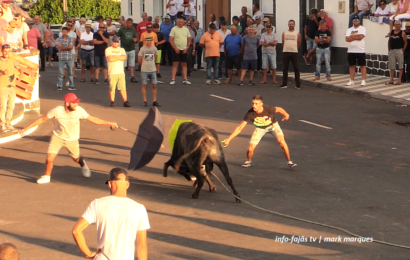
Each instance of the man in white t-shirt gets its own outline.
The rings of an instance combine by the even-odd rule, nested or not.
[[[109,177],[107,182],[111,195],[92,201],[85,212],[73,228],[72,233],[78,246],[87,258],[92,258],[95,260],[135,260],[135,242],[137,239],[137,256],[138,260],[147,260],[147,231],[150,227],[148,216],[146,209],[143,205],[127,197],[127,190],[130,184],[128,178],[128,174],[126,170],[121,168],[114,168],[109,172]],[[83,231],[91,224],[96,224],[97,229],[98,247],[98,251],[91,251],[86,243]]]
[[[194,21],[196,20],[196,0],[189,0],[189,3],[187,4],[183,4],[183,5],[185,8],[185,15],[187,21],[189,17],[193,17]]]
[[[366,81],[366,71],[365,48],[365,41],[366,29],[360,25],[360,17],[356,15],[353,18],[353,27],[349,28],[346,32],[345,39],[348,44],[348,50],[347,52],[348,58],[350,77],[350,81],[345,85],[350,86],[355,86],[354,79],[356,71],[356,65],[360,66],[361,73],[362,77],[361,86],[365,86],[366,84],[365,79]]]
[[[108,122],[89,115],[83,108],[77,105],[81,99],[78,99],[75,94],[69,93],[64,96],[64,105],[55,108],[51,110],[44,116],[39,118],[25,128],[20,130],[19,134],[24,134],[27,130],[37,126],[50,119],[54,119],[54,127],[47,154],[46,165],[46,174],[36,181],[39,184],[49,183],[54,161],[59,151],[64,146],[68,151],[73,160],[81,166],[83,175],[88,178],[91,177],[91,172],[82,156],[80,156],[79,148],[80,128],[80,120],[85,120],[98,125],[106,125],[112,128],[118,128],[117,124],[113,122]]]

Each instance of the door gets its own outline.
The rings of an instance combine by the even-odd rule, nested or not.
[[[215,14],[216,19],[218,22],[218,17],[220,16],[224,16],[228,24],[230,24],[231,19],[230,14],[230,0],[206,0],[205,12],[204,17],[205,15],[205,23],[203,27],[204,31],[207,31],[209,23],[211,22],[210,17],[211,14]]]

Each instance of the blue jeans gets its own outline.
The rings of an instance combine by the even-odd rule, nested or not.
[[[177,17],[177,15],[173,16],[170,15],[170,22],[175,25],[176,25]]]
[[[326,67],[326,78],[331,77],[330,72],[331,72],[330,61],[330,49],[328,48],[317,48],[316,51],[316,61],[317,59],[315,77],[321,78],[320,77],[321,65],[322,57],[324,56],[325,63]]]
[[[206,73],[207,80],[210,80],[211,78],[211,68],[213,68],[214,72],[214,80],[218,79],[218,77],[219,57],[206,57],[205,59],[207,64]]]
[[[364,16],[368,16],[370,12],[370,10],[366,11],[368,12],[363,12],[360,10],[358,10],[358,12],[357,16],[358,14],[360,21],[361,26],[363,23],[362,21]],[[352,20],[355,15],[353,12],[351,15],[350,13],[349,20],[349,28],[353,26]]]
[[[59,60],[59,67],[58,80],[57,87],[62,88],[63,85],[63,81],[64,67],[66,67],[66,70],[69,76],[69,87],[74,87],[73,74],[72,76],[73,61],[71,60],[63,60],[65,61]]]

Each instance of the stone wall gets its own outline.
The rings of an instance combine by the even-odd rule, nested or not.
[[[388,68],[388,55],[372,54],[366,54],[366,60],[367,74],[370,75],[374,75],[390,77],[390,71]],[[398,68],[395,72],[395,76],[393,77],[397,78],[399,74]]]

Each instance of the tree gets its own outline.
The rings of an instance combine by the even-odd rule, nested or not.
[[[105,17],[109,16],[113,18],[119,17],[121,14],[121,2],[110,0],[85,0],[81,1],[75,0],[68,0],[67,4],[68,12],[68,17],[72,16],[79,17],[82,15],[84,15],[89,18],[93,18],[99,15]],[[51,24],[61,24],[63,21],[62,0],[38,0],[35,5],[34,4],[30,11],[30,16],[34,17],[35,15],[39,15],[42,19],[42,21],[47,22]]]

